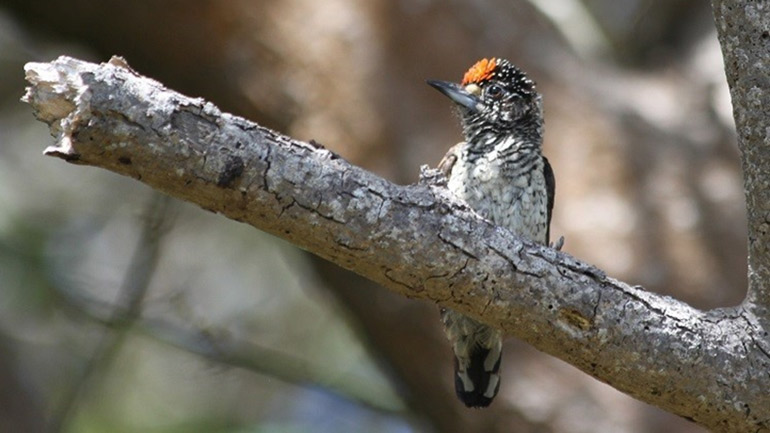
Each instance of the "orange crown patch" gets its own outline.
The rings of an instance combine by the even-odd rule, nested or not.
[[[465,73],[461,83],[463,86],[471,83],[477,83],[492,77],[492,76],[497,65],[497,59],[493,57],[490,59],[481,59],[476,63]]]

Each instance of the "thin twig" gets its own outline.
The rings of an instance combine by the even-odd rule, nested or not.
[[[129,329],[141,314],[141,306],[146,294],[160,255],[160,242],[169,224],[168,218],[170,198],[164,195],[154,193],[145,211],[141,233],[118,295],[118,301],[111,314],[109,321],[112,325],[102,336],[95,350],[83,368],[80,376],[66,392],[48,424],[48,431],[53,433],[65,430],[80,402],[94,384],[99,374],[107,371],[124,343]]]
[[[225,331],[184,327],[162,318],[139,317],[133,322],[130,331],[225,366],[239,368],[274,378],[293,385],[321,389],[378,413],[406,418],[410,416],[397,396],[393,395],[391,389],[379,385],[361,376],[341,373],[336,369],[298,358],[277,350],[271,349],[241,340],[232,340]],[[82,293],[70,291],[60,293],[66,306],[79,316],[110,329],[125,329],[123,317],[130,314],[124,305],[113,306]]]

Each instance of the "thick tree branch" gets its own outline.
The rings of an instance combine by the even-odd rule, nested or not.
[[[737,2],[733,0],[713,0],[712,5],[725,64],[725,70],[730,88],[741,156],[747,205],[749,248],[749,288],[747,309],[753,311],[766,328],[770,325],[770,119],[770,7],[766,2]],[[770,351],[770,344],[766,343],[765,349]]]
[[[433,300],[474,316],[520,338],[631,395],[718,431],[746,431],[770,429],[770,376],[770,353],[756,343],[766,339],[766,331],[744,307],[701,312],[687,305],[608,278],[599,270],[565,254],[524,241],[484,220],[450,197],[440,184],[398,186],[350,164],[316,144],[305,144],[225,113],[203,100],[185,97],[133,72],[118,58],[100,66],[64,57],[50,63],[29,63],[26,68],[30,86],[25,97],[40,120],[47,122],[58,142],[44,153],[78,164],[93,165],[133,177],[161,191],[271,233],[406,296]]]

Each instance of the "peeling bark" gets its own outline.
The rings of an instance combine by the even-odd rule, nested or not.
[[[186,97],[134,72],[119,58],[100,65],[62,57],[51,63],[29,63],[26,68],[30,86],[24,99],[33,106],[37,118],[49,124],[57,143],[44,152],[76,164],[97,166],[135,178],[167,194],[264,230],[408,297],[429,299],[463,312],[514,335],[637,398],[718,431],[770,431],[770,357],[766,348],[767,332],[750,300],[741,307],[702,312],[678,301],[608,278],[603,272],[568,255],[523,240],[477,216],[463,204],[455,201],[429,171],[420,185],[398,186],[352,165],[312,141],[306,144],[226,113],[203,100]]]

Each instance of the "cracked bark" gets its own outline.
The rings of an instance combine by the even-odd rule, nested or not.
[[[408,297],[429,299],[471,315],[572,364],[595,377],[639,399],[719,431],[770,431],[770,398],[765,391],[770,385],[767,339],[767,212],[765,159],[761,148],[764,116],[736,108],[744,160],[750,220],[751,287],[748,299],[742,306],[702,312],[672,298],[657,295],[606,277],[603,272],[566,254],[523,241],[485,221],[449,196],[441,185],[429,183],[399,187],[354,166],[315,144],[303,143],[222,112],[203,100],[185,97],[137,74],[117,59],[101,66],[63,57],[51,63],[30,63],[26,73],[31,85],[25,97],[39,119],[49,124],[58,142],[45,153],[78,164],[98,166],[137,179],[161,191],[271,233]],[[733,89],[736,107],[769,86],[756,78],[743,96]],[[731,86],[740,86],[741,62],[725,57]],[[724,35],[738,29],[720,21],[718,1],[714,3],[721,40],[741,44]]]

